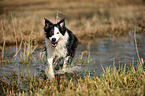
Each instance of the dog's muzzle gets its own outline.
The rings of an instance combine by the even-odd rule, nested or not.
[[[56,47],[58,42],[57,43],[56,38],[52,38],[52,41],[51,42],[53,47]]]

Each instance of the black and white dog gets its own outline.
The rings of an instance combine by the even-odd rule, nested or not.
[[[50,78],[55,78],[54,72],[55,70],[59,70],[60,68],[65,71],[67,65],[70,65],[75,54],[76,49],[78,44],[78,40],[75,35],[73,35],[71,31],[65,27],[65,19],[60,20],[57,24],[54,24],[52,23],[48,20],[44,18],[45,20],[45,25],[44,29],[45,33],[45,38],[46,50],[47,54],[48,66],[47,70],[48,72],[48,76],[50,76]]]

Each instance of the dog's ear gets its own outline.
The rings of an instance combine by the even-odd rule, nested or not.
[[[50,21],[45,18],[44,17],[45,21],[45,25],[44,29],[47,29],[51,26],[49,25],[53,25],[52,24]]]
[[[65,18],[64,18],[57,23],[61,28],[63,28],[65,27]]]

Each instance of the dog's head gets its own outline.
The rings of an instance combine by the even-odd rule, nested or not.
[[[65,19],[60,20],[57,24],[54,24],[52,23],[48,20],[44,18],[45,20],[45,25],[44,29],[46,38],[50,40],[52,44],[53,47],[56,47],[58,42],[64,35],[66,31],[65,24]]]

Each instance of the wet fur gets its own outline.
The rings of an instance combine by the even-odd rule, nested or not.
[[[55,76],[54,71],[57,70],[61,69],[65,70],[67,65],[70,65],[72,61],[73,57],[74,59],[76,49],[78,44],[78,40],[75,35],[73,35],[71,31],[65,27],[65,19],[63,19],[56,24],[51,23],[49,20],[45,19],[45,25],[44,29],[45,33],[45,41],[47,54],[48,66],[48,74],[50,77],[51,78],[55,78]],[[56,40],[55,42],[57,42],[56,44],[52,44],[53,42],[52,37],[57,39]],[[55,32],[57,28],[58,29],[60,33],[61,34],[56,34]]]

